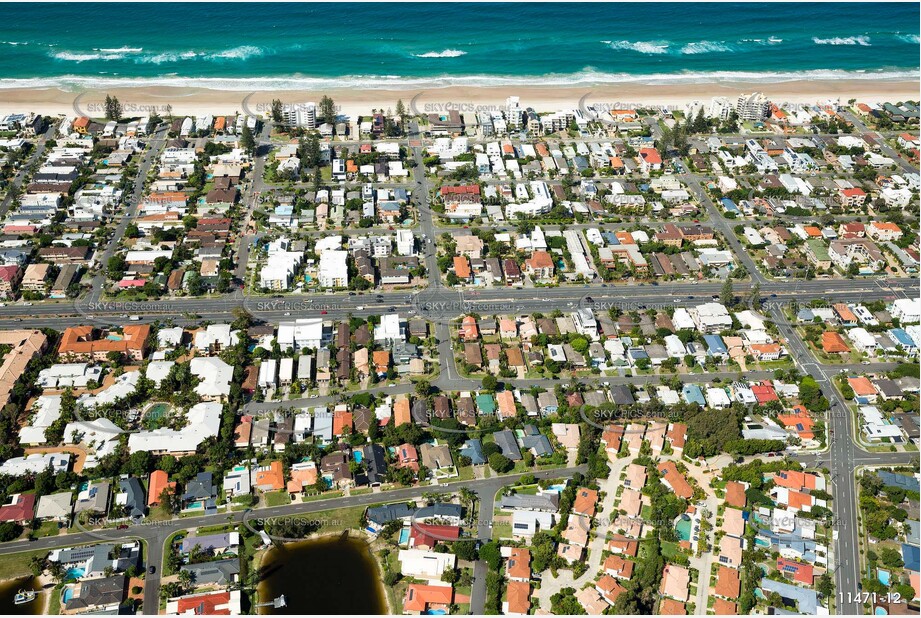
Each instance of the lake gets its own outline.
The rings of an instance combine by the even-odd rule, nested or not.
[[[52,588],[43,591],[31,603],[20,605],[14,605],[14,597],[19,590],[41,590],[41,585],[36,577],[30,575],[16,579],[0,582],[0,614],[27,615],[40,615],[44,602],[44,596],[52,593]]]
[[[341,615],[347,614],[382,615],[387,613],[386,603],[378,566],[368,544],[363,539],[343,538],[337,536],[288,544],[271,549],[262,561],[259,588],[260,602],[267,602],[282,594],[286,597],[287,606],[283,608],[261,607],[258,613],[275,614]]]

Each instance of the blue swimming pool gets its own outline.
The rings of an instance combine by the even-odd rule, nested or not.
[[[363,455],[362,451],[356,450],[354,451],[353,452],[353,457],[355,462],[357,463],[361,463]]]
[[[877,573],[878,581],[885,586],[889,586],[890,582],[890,573],[886,570],[878,569]]]
[[[874,614],[879,616],[888,615],[888,613],[885,608],[881,607],[882,606],[877,606],[874,611]]]
[[[72,599],[73,595],[73,587],[68,586],[63,589],[62,594],[61,601],[62,599],[62,604],[66,604]]]
[[[447,611],[440,609],[431,609],[433,610],[428,610],[424,612],[424,615],[445,615]]]
[[[399,535],[399,544],[404,544],[408,542],[410,536],[410,532],[408,528],[402,528]]]
[[[681,541],[688,541],[691,539],[692,525],[691,519],[687,515],[682,515],[680,519],[676,525],[676,529],[678,537]]]
[[[85,570],[77,567],[69,568],[65,573],[65,579],[78,579],[82,578],[85,574]]]

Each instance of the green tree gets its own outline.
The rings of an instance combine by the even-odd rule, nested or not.
[[[499,546],[495,541],[489,541],[481,546],[479,550],[479,558],[485,561],[490,569],[494,571],[498,571],[501,564],[501,554]]]
[[[760,283],[755,283],[751,290],[750,295],[750,304],[752,308],[757,310],[761,308],[761,294]]]
[[[504,473],[510,471],[514,466],[513,462],[503,454],[499,453],[494,453],[488,456],[488,461],[491,468],[498,473]]]
[[[334,124],[336,117],[335,105],[332,99],[328,96],[324,95],[320,100],[319,105],[320,116],[324,123]]]
[[[256,141],[252,131],[248,125],[244,124],[240,141],[242,148],[251,156],[255,155],[256,147]]]
[[[123,109],[117,97],[111,96],[107,94],[104,103],[105,116],[107,119],[116,121],[121,118]]]
[[[271,103],[271,117],[274,123],[280,124],[284,122],[283,107],[282,102],[278,99],[273,99]]]
[[[732,304],[734,299],[734,294],[733,285],[731,279],[727,277],[724,283],[720,293],[720,299],[721,303],[728,306]]]

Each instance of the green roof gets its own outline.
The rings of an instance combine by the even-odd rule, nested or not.
[[[816,238],[810,238],[806,242],[816,259],[822,261],[827,261],[831,259],[823,240]]]
[[[482,414],[493,414],[496,410],[496,405],[493,396],[489,394],[478,394],[475,399],[477,407]]]

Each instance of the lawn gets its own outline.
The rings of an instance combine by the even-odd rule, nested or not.
[[[326,533],[340,530],[353,529],[358,529],[361,525],[361,519],[364,512],[367,507],[361,506],[326,510],[303,514],[302,517],[321,522],[322,526],[321,532]]]
[[[45,521],[33,532],[37,538],[56,536],[59,534],[60,530],[57,522],[51,521]]]
[[[503,539],[512,539],[512,527],[510,521],[494,521],[492,529],[492,537],[494,540]]]
[[[674,542],[667,541],[663,541],[661,544],[661,553],[664,558],[670,559],[674,557],[678,552],[678,544]]]
[[[264,494],[266,505],[270,507],[281,506],[290,504],[290,496],[287,491],[283,490],[273,492],[269,492]]]
[[[30,561],[33,556],[38,556],[43,558],[48,554],[48,550],[38,550],[36,551],[27,551],[9,554],[0,555],[0,572],[3,578],[16,578],[33,574],[30,565]]]
[[[461,481],[474,480],[474,473],[473,466],[464,466],[458,468],[458,477],[453,480]]]

